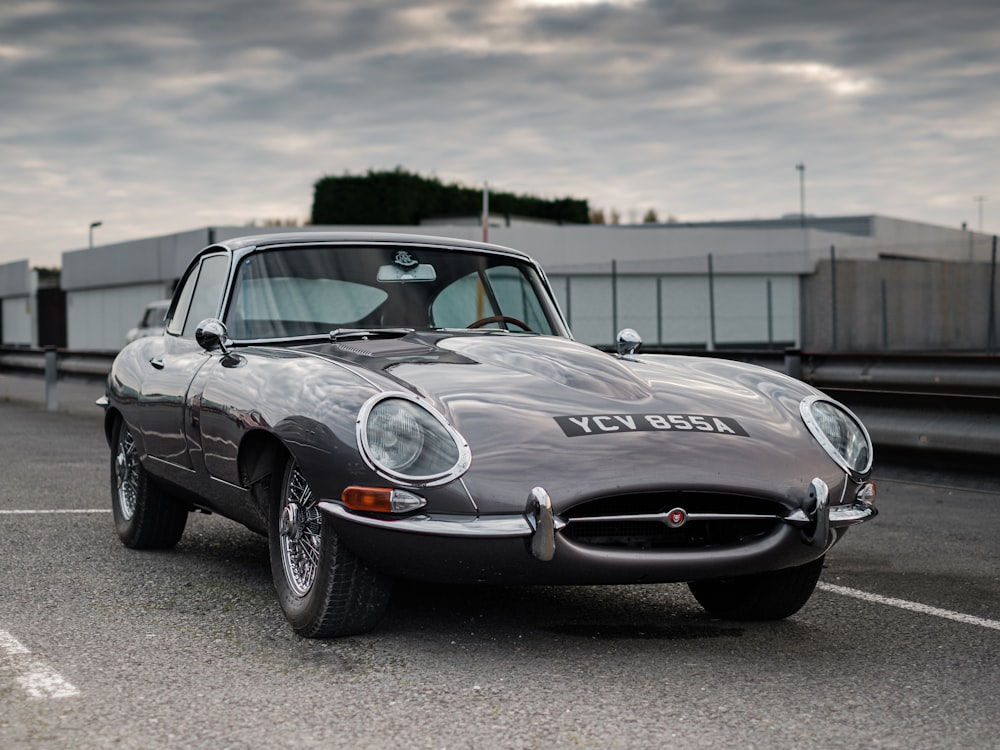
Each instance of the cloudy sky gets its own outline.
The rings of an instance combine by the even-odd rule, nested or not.
[[[771,218],[799,211],[799,163],[804,163],[806,212],[824,215],[872,213],[971,229],[1000,231],[1000,9],[995,0],[628,0],[577,2],[521,0],[2,0],[0,21],[0,263],[28,258],[35,265],[58,265],[61,252],[87,246],[90,221],[104,222],[93,232],[96,245],[214,225],[241,225],[273,218],[308,218],[314,182],[322,177],[400,167],[445,181],[549,197],[573,196],[636,221],[648,210],[683,221]]]

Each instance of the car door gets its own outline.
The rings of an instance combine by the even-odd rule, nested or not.
[[[218,317],[229,269],[229,258],[227,254],[206,255],[185,277],[171,317],[167,320],[166,335],[162,337],[162,345],[148,352],[147,370],[143,377],[140,394],[141,412],[140,425],[147,455],[157,461],[187,470],[193,468],[188,444],[191,437],[197,440],[191,425],[191,410],[188,398],[190,386],[197,373],[212,357],[194,339],[195,328],[202,319]]]

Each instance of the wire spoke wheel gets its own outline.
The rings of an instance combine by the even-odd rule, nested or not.
[[[148,473],[142,464],[140,447],[130,427],[119,417],[113,428],[110,474],[111,501],[116,530],[123,544],[133,549],[166,549],[174,547],[182,536],[188,518],[188,508],[162,489]]]
[[[295,458],[286,454],[284,462],[276,465],[268,521],[268,533],[272,575],[280,607],[297,634],[307,637],[330,637],[364,632],[374,627],[386,608],[391,588],[391,580],[369,567],[341,542],[332,524],[319,507],[318,500]]]
[[[118,442],[114,465],[114,471],[116,483],[118,508],[123,519],[131,520],[135,513],[138,493],[139,469],[139,463],[134,440],[130,432],[124,429]]]
[[[301,597],[306,596],[314,586],[321,561],[321,543],[322,521],[321,514],[311,490],[295,464],[288,475],[279,529],[282,567],[290,588],[294,595]]]

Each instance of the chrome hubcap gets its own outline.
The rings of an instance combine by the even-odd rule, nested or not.
[[[303,515],[299,506],[293,502],[284,507],[280,521],[280,532],[282,536],[286,537],[291,541],[299,541],[304,533]]]
[[[309,487],[297,466],[293,465],[284,494],[284,502],[279,520],[280,547],[283,570],[288,585],[293,594],[300,597],[307,595],[314,585],[319,564],[322,523],[321,513]]]

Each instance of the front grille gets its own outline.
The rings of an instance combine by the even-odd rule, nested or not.
[[[690,549],[743,544],[767,534],[780,523],[785,511],[778,505],[765,499],[721,493],[677,492],[673,493],[648,493],[601,498],[580,504],[562,516],[568,522],[562,534],[579,544],[636,549]],[[675,508],[683,508],[689,518],[680,528],[673,528],[665,523],[665,514]],[[699,514],[713,514],[711,519],[690,518]],[[651,516],[638,519],[633,516]]]

